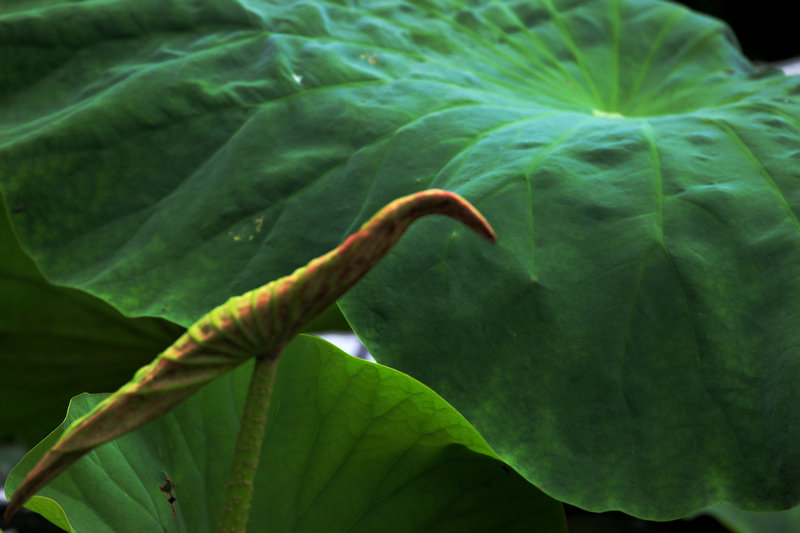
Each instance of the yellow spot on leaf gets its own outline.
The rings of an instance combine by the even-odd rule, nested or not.
[[[371,65],[376,65],[377,63],[376,57],[377,58],[378,58],[380,54],[376,53],[372,53],[374,54],[361,54],[360,58],[365,61]]]
[[[255,240],[255,236],[262,231],[265,215],[259,215],[261,216],[253,217],[251,220],[240,223],[238,229],[228,231],[228,235],[232,238],[234,242],[244,242],[242,241],[252,242]]]

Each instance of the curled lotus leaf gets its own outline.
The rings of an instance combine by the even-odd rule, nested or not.
[[[94,448],[132,431],[167,412],[193,394],[207,383],[253,357],[277,358],[284,347],[301,329],[363,277],[394,245],[413,221],[429,214],[441,214],[454,218],[490,241],[496,241],[496,236],[486,220],[470,204],[454,193],[438,190],[428,190],[398,199],[387,205],[338,247],[289,275],[229,300],[198,321],[150,364],[141,368],[132,380],[68,426],[57,442],[37,464],[14,492],[4,515],[9,518],[40,488]]]

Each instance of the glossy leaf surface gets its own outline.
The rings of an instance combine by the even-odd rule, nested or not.
[[[322,340],[300,336],[281,355],[249,529],[253,531],[296,532],[521,531],[566,532],[561,505],[542,494],[496,458],[477,432],[452,408],[428,388],[399,372],[348,356]],[[215,381],[173,411],[137,431],[96,449],[65,472],[28,505],[51,519],[61,520],[76,532],[214,531],[252,364]],[[10,476],[6,489],[8,493],[57,437],[59,429],[30,453]],[[82,395],[73,400],[66,420],[73,420],[101,401],[102,395]],[[174,514],[168,498],[174,496]]]
[[[380,206],[397,196],[435,186],[461,193],[484,213],[500,236],[499,248],[486,253],[478,239],[442,222],[411,230],[408,240],[343,303],[347,317],[376,358],[422,379],[455,405],[517,470],[552,495],[591,510],[619,509],[643,517],[667,520],[722,500],[750,509],[785,509],[800,501],[800,388],[800,317],[796,302],[800,300],[800,81],[776,73],[758,72],[739,54],[725,26],[667,2],[612,0],[353,2],[205,2],[201,4],[143,2],[59,3],[47,9],[11,12],[0,18],[0,42],[11,58],[0,85],[0,186],[11,204],[27,206],[13,222],[22,239],[49,278],[91,291],[133,314],[156,314],[186,325],[223,300],[289,272],[338,243]]]

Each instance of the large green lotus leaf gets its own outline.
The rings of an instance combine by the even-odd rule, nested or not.
[[[127,381],[132,373],[173,342],[182,329],[164,320],[155,318],[128,318],[102,300],[78,290],[50,285],[21,248],[9,225],[4,204],[0,197],[0,294],[2,298],[0,309],[0,438],[11,437],[31,445],[48,433],[62,419],[64,406],[72,396],[87,391],[107,391],[115,389]]]
[[[0,186],[11,204],[25,207],[13,219],[21,239],[49,278],[99,294],[127,313],[162,316],[186,325],[224,299],[272,280],[328,250],[390,199],[433,186],[459,191],[486,215],[501,239],[493,249],[447,222],[422,222],[342,305],[374,356],[423,380],[451,401],[523,475],[558,498],[592,510],[621,509],[644,518],[667,519],[723,500],[748,509],[785,509],[800,500],[800,388],[800,223],[800,80],[756,70],[741,56],[727,27],[670,3],[644,0],[270,2],[225,0],[198,2],[17,2],[0,20],[4,67],[0,74]]]
[[[424,385],[397,371],[353,358],[320,339],[303,336],[295,340],[281,355],[255,490],[249,530],[277,532],[331,532],[418,531],[455,532],[516,531],[567,532],[561,504],[549,498],[498,459],[480,436],[454,409]],[[94,450],[49,485],[28,506],[74,532],[217,531],[217,520],[252,365],[248,364],[209,385],[174,410],[137,431]],[[12,472],[6,487],[9,493],[60,433],[61,427],[37,446]],[[73,420],[96,405],[106,395],[82,395],[72,400],[66,422]],[[167,478],[174,484],[174,491],[164,485]],[[168,498],[174,495],[174,514]]]

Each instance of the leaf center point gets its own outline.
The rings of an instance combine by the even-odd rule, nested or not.
[[[625,118],[625,116],[619,113],[615,112],[608,112],[597,109],[593,109],[592,114],[597,117],[610,118]]]

